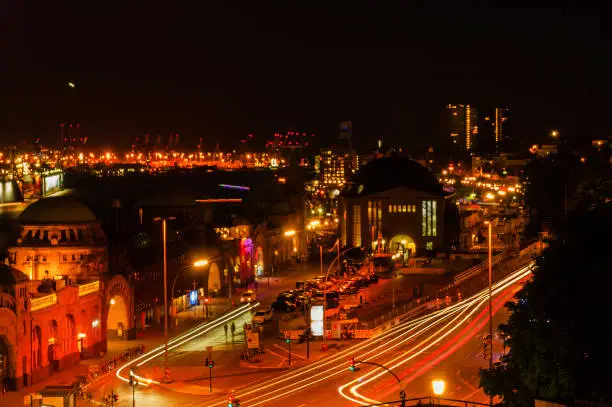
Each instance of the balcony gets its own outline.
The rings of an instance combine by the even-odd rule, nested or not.
[[[54,293],[52,293],[47,295],[35,298],[30,299],[30,311],[37,311],[57,304],[57,295]]]
[[[79,285],[78,286],[78,293],[79,297],[91,294],[99,291],[100,289],[100,284],[99,279],[95,281]]]

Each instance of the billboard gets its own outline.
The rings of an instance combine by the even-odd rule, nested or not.
[[[314,336],[323,336],[324,333],[323,318],[324,313],[322,305],[315,305],[310,308],[311,331]]]
[[[193,290],[192,292],[191,290],[189,297],[191,307],[198,304],[198,292],[197,290]]]

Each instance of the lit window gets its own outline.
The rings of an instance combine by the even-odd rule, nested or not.
[[[388,212],[391,213],[393,212],[392,209],[393,206],[391,205],[389,205]]]
[[[353,220],[352,247],[361,247],[361,209],[360,205],[353,205]]]
[[[427,242],[426,245],[426,250],[430,251],[433,250],[433,242]]]
[[[436,215],[437,201],[422,201],[422,236],[437,236],[437,219]]]

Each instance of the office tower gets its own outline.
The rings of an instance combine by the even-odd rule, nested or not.
[[[468,104],[448,104],[447,108],[450,114],[450,136],[453,144],[455,144],[464,150],[468,151],[473,149],[475,142],[475,136],[478,132],[477,109]]]

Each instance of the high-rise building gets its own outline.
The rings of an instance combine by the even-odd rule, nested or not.
[[[478,132],[478,120],[476,108],[468,104],[448,104],[447,108],[450,114],[450,136],[453,144],[455,144],[464,150],[468,151],[473,149],[475,142],[475,136]]]
[[[351,176],[359,169],[359,157],[354,150],[336,151],[329,149],[322,149],[320,155],[315,156],[315,170],[318,174],[320,183],[324,188],[329,190],[338,189],[342,189]]]
[[[503,124],[507,119],[507,115],[508,109],[503,107],[496,107],[495,111],[494,132],[496,145],[502,142],[503,138]]]

